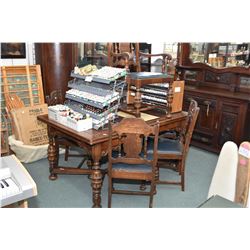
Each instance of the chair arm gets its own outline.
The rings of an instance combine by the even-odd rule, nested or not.
[[[147,57],[162,56],[164,59],[167,58],[167,60],[172,60],[172,56],[170,54],[166,53],[152,54],[140,52],[139,55],[140,56]]]
[[[115,57],[124,57],[128,60],[132,60],[133,58],[133,54],[128,52],[116,53],[112,52],[112,56]]]

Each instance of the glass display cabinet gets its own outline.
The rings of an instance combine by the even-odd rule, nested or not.
[[[190,43],[190,54],[189,58],[191,59],[193,63],[199,62],[201,63],[205,63],[213,67],[218,68],[230,67],[241,66],[248,66],[250,61],[250,43]]]
[[[135,48],[135,43],[103,43],[97,42],[99,43],[78,43],[78,61],[77,63],[79,67],[82,67],[88,64],[96,65],[98,68],[104,66],[111,65],[111,60],[112,54],[111,52],[117,53],[128,52],[132,52],[128,49],[128,45],[131,44],[133,48],[134,46]],[[151,53],[151,44],[145,43],[139,43],[139,48],[140,52],[149,53]],[[143,70],[150,71],[151,63],[151,59],[149,58],[144,58],[144,59],[141,63]]]
[[[229,140],[233,141],[239,145],[244,140],[250,141],[250,66],[250,57],[249,53],[250,47],[250,43],[181,43],[178,47],[178,53],[177,72],[178,76],[181,80],[185,80],[184,106],[187,110],[191,98],[196,99],[200,107],[200,112],[192,139],[192,144],[199,147],[218,153],[225,142]]]
[[[98,66],[104,66],[108,64],[108,43],[79,43],[78,46],[78,63],[79,67],[86,66],[84,65],[90,64]]]

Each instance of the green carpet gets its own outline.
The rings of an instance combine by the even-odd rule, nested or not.
[[[36,183],[38,191],[38,196],[29,199],[29,207],[46,208],[60,208],[64,207],[68,208],[75,207],[89,208],[92,207],[92,192],[89,180],[86,175],[58,175],[57,181],[50,181],[48,178],[49,174],[48,159],[43,159],[32,163],[24,164]],[[218,159],[217,155],[191,146],[187,159],[186,166],[186,190],[182,193],[180,186],[172,185],[157,185],[157,193],[154,197],[153,207],[158,208],[189,208],[196,207],[206,199],[212,176]],[[121,208],[148,208],[149,197],[145,196],[140,196],[118,195],[114,194],[112,197],[112,207]],[[107,177],[105,177],[102,189],[102,207],[107,207]],[[166,169],[162,169],[160,173],[161,179],[168,178],[175,178],[178,176],[176,172]],[[63,154],[60,157],[60,163],[66,166],[68,164],[75,166],[82,160],[78,157],[70,157],[68,163],[63,161]],[[139,185],[129,184],[116,184],[119,185],[128,185],[134,189],[138,189]],[[103,167],[105,169],[106,163]]]

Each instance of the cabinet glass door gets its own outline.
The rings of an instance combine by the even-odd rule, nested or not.
[[[236,66],[245,67],[249,66],[250,62],[250,43],[190,43],[190,58],[194,64],[198,62],[205,63],[216,68],[234,67]]]
[[[88,64],[97,65],[95,66],[99,67],[107,65],[108,57],[108,52],[107,43],[79,43],[78,46],[78,66],[80,67],[84,66]]]

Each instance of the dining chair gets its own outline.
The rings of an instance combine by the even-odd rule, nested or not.
[[[196,101],[192,99],[189,106],[188,115],[186,121],[184,125],[180,130],[179,136],[175,139],[163,138],[165,137],[159,137],[158,144],[158,152],[157,150],[158,161],[156,171],[156,184],[167,184],[180,185],[183,192],[185,189],[185,165],[186,159],[189,149],[191,139],[196,122],[199,112],[200,108],[198,106]],[[159,168],[170,168],[178,172],[180,176],[180,180],[176,181],[168,180],[160,180]],[[152,154],[152,140],[149,144],[150,151]]]
[[[109,122],[109,135],[108,158],[109,159],[108,166],[108,207],[111,207],[112,194],[139,195],[147,195],[150,197],[149,202],[149,207],[152,208],[153,204],[153,196],[155,192],[155,173],[157,161],[157,151],[159,127],[159,123],[153,126],[149,126],[142,118],[124,118],[120,123],[112,125]],[[135,181],[146,181],[151,183],[150,187],[150,191],[136,191],[121,189],[114,189],[114,182],[118,180]],[[150,135],[154,135],[153,150],[153,154],[149,155],[147,152],[147,144]],[[115,144],[112,144],[112,139],[115,135],[117,138]]]

